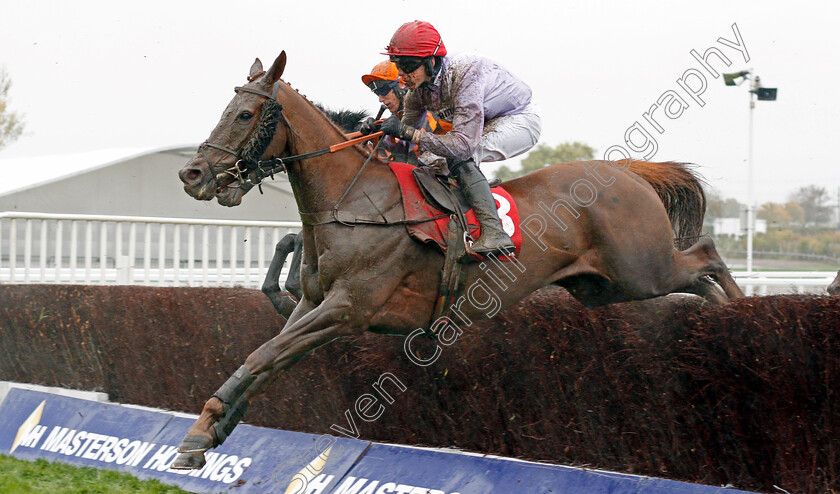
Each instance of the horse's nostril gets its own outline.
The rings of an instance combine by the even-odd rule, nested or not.
[[[201,175],[199,171],[194,169],[190,170],[187,174],[187,178],[191,180],[195,180],[196,179]]]

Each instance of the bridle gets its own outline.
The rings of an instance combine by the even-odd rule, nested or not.
[[[236,180],[241,188],[245,184],[245,175],[255,171],[262,171],[260,158],[267,148],[276,131],[278,123],[281,119],[289,130],[290,142],[289,148],[293,150],[293,138],[296,134],[282,113],[282,106],[276,99],[281,81],[274,83],[272,94],[255,88],[243,86],[234,88],[236,93],[243,92],[254,94],[266,98],[260,109],[260,120],[240,150],[236,150],[206,141],[199,146],[198,150],[207,162],[216,182],[217,192],[229,185]],[[231,155],[236,158],[235,164],[219,173],[215,172],[221,167],[213,161],[206,151],[208,147]],[[249,150],[246,155],[242,153],[245,149]],[[273,177],[273,170],[268,173]],[[262,176],[257,179],[262,182]]]
[[[289,131],[287,148],[294,154],[294,137],[299,136],[284,115],[282,105],[276,100],[281,79],[274,83],[271,93],[255,88],[244,86],[234,87],[236,93],[243,92],[257,95],[266,98],[260,110],[260,121],[240,150],[238,151],[206,141],[200,145],[198,150],[207,162],[214,175],[217,192],[237,181],[239,187],[245,187],[249,189],[255,185],[259,186],[262,193],[261,184],[266,177],[274,178],[275,173],[286,171],[286,164],[339,151],[365,141],[383,136],[381,131],[359,137],[313,152],[282,157],[273,156],[266,160],[259,159],[268,147],[281,120]],[[205,148],[212,148],[234,156],[237,160],[233,166],[217,174],[214,170],[220,169],[212,162]],[[352,186],[378,148],[378,143],[350,186]],[[246,177],[250,175],[250,183],[246,183]],[[249,150],[245,155],[241,150]]]
[[[278,80],[273,87],[272,93],[244,86],[235,88],[236,93],[245,92],[265,97],[266,101],[261,108],[260,122],[241,149],[250,149],[246,154],[206,141],[199,146],[199,151],[205,159],[213,172],[214,166],[206,152],[207,147],[222,151],[237,158],[235,165],[214,176],[217,192],[237,180],[240,187],[249,189],[255,185],[260,186],[264,178],[286,170],[286,164],[343,150],[361,142],[384,136],[382,131],[357,137],[323,149],[307,153],[282,157],[272,157],[266,160],[259,159],[272,140],[265,138],[263,143],[258,143],[260,135],[269,135],[273,138],[277,126],[281,120],[289,131],[289,144],[287,148],[294,154],[294,136],[299,137],[283,114],[281,104],[276,100],[279,84],[283,81]],[[299,211],[303,223],[312,226],[337,222],[346,226],[361,224],[370,225],[401,225],[422,223],[450,216],[446,214],[421,219],[389,221],[382,212],[377,209],[378,216],[358,214],[340,210],[340,205],[350,192],[371,160],[375,155],[383,139],[380,139],[332,209],[323,211],[309,212]],[[245,175],[251,175],[250,183],[245,181]]]

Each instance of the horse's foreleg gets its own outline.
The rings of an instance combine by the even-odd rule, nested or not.
[[[281,372],[291,366],[307,352],[335,338],[364,330],[361,324],[354,325],[358,318],[349,317],[350,302],[346,296],[335,295],[327,298],[315,309],[308,300],[302,301],[281,333],[249,355],[244,365],[238,369],[204,406],[202,413],[190,429],[179,447],[180,454],[172,464],[172,469],[200,469],[205,463],[204,452],[223,443],[245,414],[251,399],[255,396]]]
[[[299,239],[300,235],[290,233],[283,237],[276,246],[274,255],[269,266],[262,288],[262,292],[267,296],[279,313],[288,319],[296,305],[296,301],[287,295],[283,295],[279,285],[279,278],[287,256],[294,251],[291,269],[290,268],[289,277],[295,276],[299,288],[299,271],[300,267],[299,255],[300,249],[299,245],[301,242]],[[292,294],[299,300],[302,298],[300,291],[299,289]],[[297,267],[295,267],[295,261],[297,258]],[[288,280],[286,286],[289,287]]]
[[[303,355],[323,344],[339,337],[362,332],[366,329],[365,319],[354,312],[350,297],[333,292],[316,308],[287,323],[282,332],[251,353],[246,360],[245,365],[252,373],[258,374],[272,369],[279,370],[287,368]],[[298,316],[297,310],[292,316]]]

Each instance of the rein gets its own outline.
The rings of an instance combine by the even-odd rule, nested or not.
[[[363,142],[385,136],[382,131],[353,138],[317,151],[283,157],[272,157],[266,160],[257,159],[266,151],[281,119],[290,132],[290,149],[294,149],[294,140],[292,136],[300,137],[293,129],[283,113],[282,106],[276,99],[281,81],[277,80],[273,87],[272,93],[249,87],[236,87],[235,92],[246,92],[267,98],[261,109],[260,122],[240,152],[206,141],[199,146],[199,151],[213,169],[213,164],[206,152],[205,148],[212,148],[232,155],[238,159],[233,166],[216,175],[217,191],[228,185],[225,180],[238,181],[240,187],[252,188],[256,184],[262,193],[261,184],[265,177],[270,176],[273,180],[275,172],[288,171],[285,164],[337,152]],[[336,222],[346,226],[352,226],[357,224],[376,225],[403,225],[423,223],[447,217],[447,214],[419,220],[405,220],[389,221],[381,211],[370,201],[379,216],[359,215],[338,209],[358,180],[362,173],[377,151],[382,141],[380,139],[352,180],[332,210],[316,212],[299,212],[303,223],[312,226]],[[243,174],[255,172],[257,182],[248,184]]]
[[[230,154],[237,158],[237,162],[231,167],[216,175],[217,190],[229,184],[222,181],[232,178],[239,182],[240,187],[246,183],[243,173],[257,171],[257,183],[250,185],[260,185],[265,177],[269,176],[273,179],[275,174],[286,170],[286,164],[291,162],[298,161],[340,151],[356,144],[384,136],[381,131],[349,140],[317,151],[284,157],[272,157],[266,160],[258,159],[268,146],[280,120],[282,120],[293,136],[298,136],[282,112],[282,106],[276,99],[281,81],[277,80],[273,87],[272,93],[249,87],[235,87],[235,93],[244,92],[261,96],[266,98],[261,111],[260,123],[244,146],[242,151],[238,151],[206,141],[199,146],[199,151],[212,168],[214,164],[204,149],[208,147]]]

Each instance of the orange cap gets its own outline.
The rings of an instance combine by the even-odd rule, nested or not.
[[[370,74],[363,75],[361,79],[365,85],[369,85],[371,82],[380,80],[394,81],[399,78],[398,70],[395,63],[389,60],[385,60],[374,66]]]

